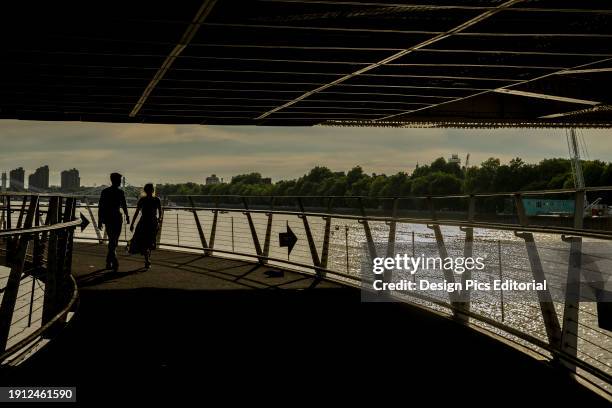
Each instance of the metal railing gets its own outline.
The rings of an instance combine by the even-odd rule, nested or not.
[[[426,250],[434,251],[441,257],[451,254],[469,256],[478,250],[490,254],[492,264],[496,266],[495,276],[522,279],[549,280],[551,285],[570,288],[581,273],[600,273],[599,282],[606,282],[612,274],[612,251],[601,260],[610,263],[595,271],[579,255],[588,251],[582,244],[594,242],[612,246],[612,218],[605,211],[598,214],[583,214],[584,202],[602,198],[601,202],[612,203],[612,186],[582,190],[559,190],[511,193],[419,197],[310,197],[170,196],[162,198],[163,212],[157,240],[160,247],[226,257],[255,260],[263,264],[293,269],[358,287],[372,281],[362,270],[363,263],[378,256],[393,256],[399,249],[414,255]],[[564,298],[536,297],[528,301],[516,301],[503,291],[495,298],[473,298],[468,302],[458,302],[450,297],[419,293],[393,292],[394,298],[452,318],[463,324],[475,325],[544,357],[588,382],[610,398],[612,379],[612,331],[600,322],[609,312],[604,303],[575,291],[568,291]],[[96,228],[97,214],[96,197],[75,197],[77,211],[92,221],[92,227],[76,233],[75,238],[103,242],[106,236]],[[574,203],[571,211],[534,213],[527,200],[539,200],[544,204],[559,200]],[[299,239],[290,255],[278,244],[278,234],[287,231],[288,225]],[[128,228],[124,225],[122,241],[130,240]],[[566,274],[556,274],[559,268],[566,269]],[[452,278],[440,273],[438,279]]]
[[[75,229],[81,221],[76,219],[76,199],[69,196],[7,193],[0,195],[0,285],[1,296],[0,309],[0,364],[16,365],[27,355],[27,351],[38,345],[40,341],[50,339],[67,324],[71,312],[75,310],[78,300],[78,292],[75,279],[71,275],[73,240]]]

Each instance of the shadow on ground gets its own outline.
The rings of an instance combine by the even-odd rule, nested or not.
[[[401,304],[361,304],[359,294],[352,290],[332,289],[313,291],[191,291],[142,288],[131,290],[83,291],[80,310],[71,328],[15,372],[10,373],[12,383],[77,385],[79,401],[158,399],[164,397],[182,399],[188,396],[204,400],[215,395],[231,400],[238,398],[269,399],[291,390],[297,400],[325,398],[324,393],[330,392],[347,400],[361,399],[384,400],[393,396],[408,402],[417,398],[435,404],[443,402],[467,402],[519,404],[531,403],[580,402],[582,406],[591,406],[601,401],[563,376],[530,358],[447,320],[426,315]]]

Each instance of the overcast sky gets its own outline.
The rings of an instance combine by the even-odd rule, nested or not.
[[[440,156],[447,157],[457,152],[463,161],[469,152],[471,164],[476,164],[492,156],[505,161],[518,156],[529,162],[537,162],[543,158],[568,156],[564,129],[495,129],[489,130],[299,127],[241,127],[63,122],[47,122],[0,120],[0,171],[6,171],[21,166],[26,169],[26,176],[39,166],[49,164],[51,172],[51,184],[59,184],[59,171],[74,167],[80,170],[83,185],[106,184],[109,172],[118,171],[124,174],[130,184],[139,185],[149,181],[156,183],[193,181],[203,183],[206,176],[214,173],[228,180],[235,174],[257,171],[274,180],[296,178],[318,164],[334,170],[347,170],[359,164],[368,172],[392,174],[401,171],[410,172],[417,163],[427,163]],[[590,158],[612,161],[612,130],[583,130]]]

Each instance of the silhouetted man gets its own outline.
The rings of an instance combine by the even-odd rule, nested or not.
[[[118,260],[116,254],[116,250],[122,228],[123,218],[120,211],[122,208],[127,224],[130,222],[124,192],[119,188],[122,179],[122,175],[118,173],[111,173],[110,178],[112,185],[101,192],[98,209],[98,225],[101,231],[106,226],[108,241],[108,251],[106,259],[106,268],[118,271]]]

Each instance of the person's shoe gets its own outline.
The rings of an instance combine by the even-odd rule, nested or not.
[[[150,269],[151,263],[152,262],[146,261],[145,264],[145,269],[148,269],[146,270]]]

